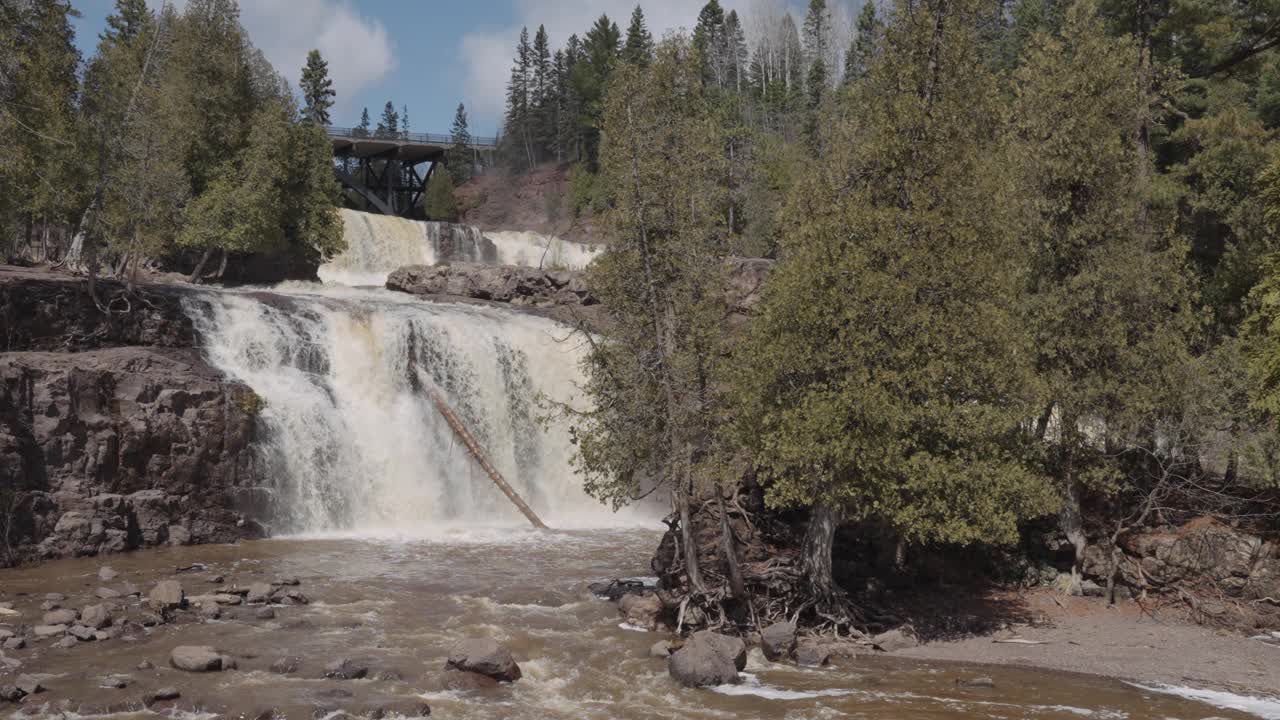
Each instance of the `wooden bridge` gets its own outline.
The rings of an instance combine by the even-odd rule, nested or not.
[[[331,139],[335,158],[335,172],[349,204],[360,209],[389,215],[412,216],[425,192],[432,173],[454,144],[452,136],[426,133],[370,133],[365,129],[328,126],[326,130]],[[465,147],[472,152],[472,161],[478,164],[497,147],[497,138],[472,136]]]

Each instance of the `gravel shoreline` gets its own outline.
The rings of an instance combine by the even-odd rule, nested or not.
[[[1132,601],[1110,608],[1099,598],[1062,597],[1047,589],[1025,593],[1019,598],[1036,622],[1015,625],[991,635],[936,641],[890,653],[890,657],[1045,669],[1102,676],[1145,684],[1162,684],[1184,686],[1280,699],[1280,645],[1270,645],[1241,634],[1192,624],[1173,612],[1157,613],[1155,619]],[[1021,639],[1032,643],[1007,642]]]

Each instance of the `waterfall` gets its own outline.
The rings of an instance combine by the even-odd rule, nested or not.
[[[533,232],[501,231],[484,232],[472,226],[439,222],[426,222],[343,209],[341,212],[347,249],[318,269],[323,282],[352,286],[382,286],[389,273],[404,265],[456,261],[541,267],[553,269],[582,269],[603,250],[600,246],[571,242]]]
[[[212,363],[257,392],[265,402],[260,417],[262,474],[273,481],[275,533],[351,531],[413,535],[476,525],[521,526],[525,522],[470,457],[414,378],[422,373],[437,385],[510,483],[551,527],[617,525],[619,519],[585,495],[570,462],[572,446],[563,422],[540,423],[552,403],[574,403],[582,348],[551,320],[483,307],[431,303],[383,290],[325,289],[287,292],[203,292],[185,301]]]

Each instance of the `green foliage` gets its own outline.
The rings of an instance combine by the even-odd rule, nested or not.
[[[329,110],[333,104],[336,93],[333,89],[331,80],[328,75],[328,66],[318,50],[312,49],[308,54],[300,81],[304,104],[303,115],[308,121],[321,126],[331,125]]]
[[[568,177],[567,196],[567,204],[574,218],[581,216],[585,212],[601,212],[607,208],[607,199],[604,182],[600,181],[595,174],[589,171],[585,165],[580,163],[571,167]]]
[[[647,28],[641,6],[637,5],[633,11],[622,52],[622,58],[625,62],[643,67],[652,61],[654,52],[654,43],[652,35]]]
[[[459,211],[454,194],[455,187],[448,172],[438,172],[432,174],[424,199],[424,208],[427,219],[438,221],[456,222],[459,217]]]
[[[851,518],[880,519],[913,541],[1012,542],[1020,521],[1054,509],[1053,492],[1031,462],[1020,426],[1031,411],[1035,386],[1029,346],[1017,324],[1016,301],[1025,267],[1007,209],[1012,194],[995,156],[989,125],[998,98],[995,82],[975,53],[979,2],[953,2],[938,12],[933,4],[899,4],[881,62],[874,65],[856,100],[863,113],[837,125],[829,150],[810,178],[799,181],[789,203],[781,262],[768,281],[762,310],[735,356],[733,427],[735,441],[753,454],[773,507],[837,505]]]
[[[614,203],[603,219],[610,249],[589,268],[589,283],[609,313],[609,330],[586,356],[587,391],[595,410],[579,418],[577,463],[586,476],[586,489],[593,496],[617,506],[635,499],[644,483],[656,483],[683,493],[709,476],[705,450],[713,436],[711,369],[717,357],[716,334],[724,310],[717,227],[719,220],[716,180],[723,172],[713,113],[704,92],[701,69],[687,39],[675,38],[659,44],[654,62],[647,67],[625,65],[618,69],[605,113],[601,179],[613,190]]]
[[[458,186],[468,181],[471,177],[472,165],[470,145],[471,141],[466,110],[464,104],[460,103],[456,110],[451,130],[452,145],[447,152],[445,160],[446,168],[454,185]]]

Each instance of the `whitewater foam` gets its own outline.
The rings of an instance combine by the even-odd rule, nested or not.
[[[1266,720],[1280,720],[1280,698],[1251,696],[1222,691],[1164,684],[1144,684],[1131,682],[1130,685],[1147,691],[1180,697],[1205,703],[1214,707],[1244,712]]]

